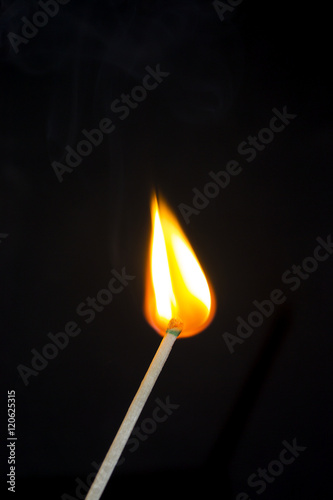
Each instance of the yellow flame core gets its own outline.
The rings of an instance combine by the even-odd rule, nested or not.
[[[185,325],[181,336],[191,336],[205,329],[213,318],[215,311],[215,303],[214,294],[192,248],[175,217],[163,201],[158,202],[154,195],[151,205],[152,225],[152,233],[146,279],[145,305],[144,307],[146,319],[159,334],[164,335],[170,318],[180,318]]]
[[[152,276],[154,291],[155,289],[156,306],[159,316],[171,319],[172,315],[171,303],[175,302],[173,293],[167,253],[163,231],[158,211],[156,209],[154,220],[154,235],[152,247]]]

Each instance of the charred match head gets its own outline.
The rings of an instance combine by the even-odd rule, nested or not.
[[[183,322],[178,318],[172,318],[169,322],[167,328],[166,333],[170,333],[177,337],[181,332],[184,326]]]

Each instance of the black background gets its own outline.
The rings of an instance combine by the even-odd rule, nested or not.
[[[142,317],[144,270],[150,228],[149,202],[153,186],[162,193],[178,217],[214,287],[217,298],[217,315],[208,330],[190,339],[178,340],[137,424],[152,416],[158,398],[180,405],[132,454],[125,448],[125,463],[116,469],[102,498],[140,494],[150,498],[191,495],[202,491],[217,498],[234,499],[243,491],[252,499],[320,499],[331,494],[332,434],[332,296],[333,256],[320,265],[294,292],[280,280],[283,273],[313,254],[317,236],[325,240],[332,232],[332,157],[331,85],[328,77],[331,65],[330,10],[323,3],[243,1],[221,20],[212,3],[195,0],[173,1],[71,1],[15,53],[6,34],[21,33],[23,15],[30,19],[40,8],[37,2],[1,1],[1,204],[0,239],[2,348],[1,407],[4,413],[1,426],[2,488],[9,498],[60,499],[64,493],[76,498],[77,477],[86,483],[94,462],[101,463],[161,339]],[[103,117],[113,118],[116,129],[60,183],[51,165],[53,161],[64,162],[65,146],[75,147],[82,138],[82,129],[94,129]],[[231,354],[222,336],[224,332],[236,333],[236,316],[246,318],[254,308],[252,301],[267,299],[274,288],[280,288],[288,299]],[[231,159],[238,161],[243,171],[186,225],[177,207],[181,202],[192,206],[193,188],[203,191],[211,170],[218,173]],[[31,366],[31,348],[40,352],[49,341],[46,334],[61,332],[68,321],[76,321],[83,331],[25,386],[16,366]],[[110,111],[110,103],[142,82],[147,66],[158,66],[170,74],[123,122]],[[76,312],[77,305],[107,286],[112,268],[136,276],[89,325]],[[250,162],[236,150],[241,142],[269,125],[274,109],[284,110],[297,116]],[[250,475],[279,458],[283,441],[294,442],[307,448],[260,494],[246,483]],[[16,495],[7,492],[7,390],[16,390]]]

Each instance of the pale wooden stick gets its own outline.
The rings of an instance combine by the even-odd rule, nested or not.
[[[131,434],[135,424],[163,367],[168,357],[173,345],[183,326],[180,320],[173,319],[168,323],[168,328],[152,361],[131,404],[119,429],[87,495],[86,500],[99,500],[116,465]]]

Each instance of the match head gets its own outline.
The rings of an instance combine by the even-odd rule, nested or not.
[[[181,332],[184,326],[183,322],[178,318],[173,318],[169,321],[168,326],[166,332],[166,333],[170,333],[177,337]]]

